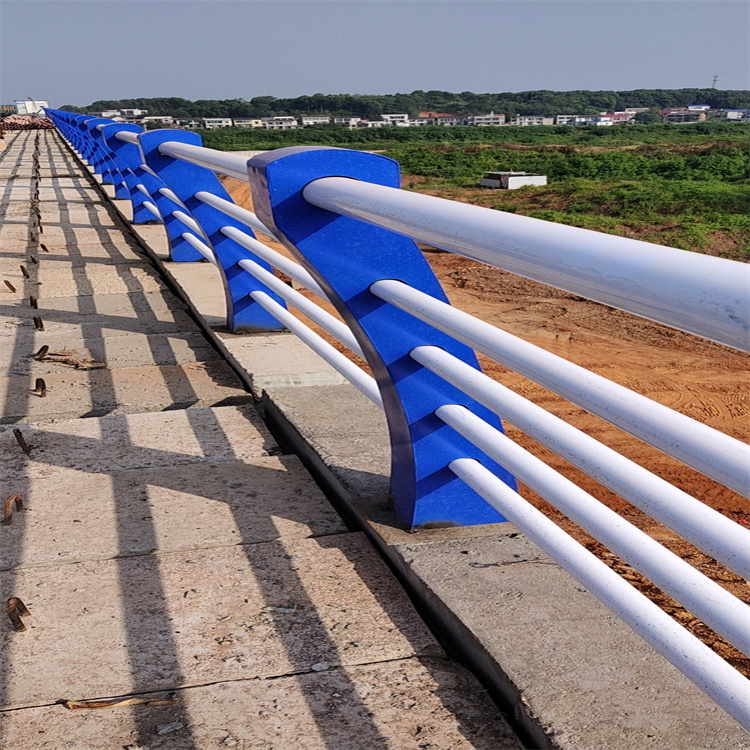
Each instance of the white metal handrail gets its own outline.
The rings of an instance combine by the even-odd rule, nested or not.
[[[147,201],[143,201],[142,205],[149,211],[154,215],[154,217],[160,220],[164,220],[159,210],[156,205],[151,202],[146,200]]]
[[[227,237],[235,241],[287,275],[292,279],[324,300],[328,301],[327,295],[310,274],[300,265],[234,227],[223,227],[219,230]]]
[[[304,199],[316,206],[346,216],[353,217],[511,272],[745,351],[750,351],[750,265],[592,231],[341,177],[327,177],[312,181],[303,190]]]
[[[280,305],[263,291],[250,292],[251,298],[306,343],[353,384],[378,407],[383,408],[383,402],[376,381],[350,360]]]
[[[239,266],[293,306],[360,357],[364,359],[365,355],[348,326],[336,318],[318,305],[287,285],[271,273],[252,260],[246,259],[239,261]]]
[[[188,162],[240,180],[247,181],[247,157],[237,155],[208,148],[171,141],[159,145],[158,150],[162,155]]]
[[[139,133],[135,132],[127,131],[119,131],[114,134],[114,137],[123,142],[129,143],[133,145],[139,146],[139,142],[138,137]]]
[[[204,258],[215,266],[218,266],[213,250],[204,242],[190,232],[185,232],[180,235],[181,237],[204,257]]]
[[[183,211],[177,209],[173,209],[170,214],[176,218],[198,235],[202,236],[205,239],[207,239],[205,232],[201,226],[190,216]]]
[[[199,200],[221,211],[225,214],[245,224],[251,228],[262,233],[272,239],[276,239],[271,230],[262,223],[256,214],[233,203],[206,191],[200,191],[194,196]]]

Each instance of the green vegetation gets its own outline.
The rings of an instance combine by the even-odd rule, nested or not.
[[[464,186],[476,185],[485,171],[500,169],[545,174],[554,182],[576,178],[610,181],[615,180],[717,180],[733,182],[743,179],[748,173],[750,156],[740,140],[689,145],[662,144],[614,148],[562,146],[549,146],[513,148],[513,144],[491,145],[411,145],[390,147],[386,153],[400,162],[405,173],[412,175],[442,177]]]
[[[424,91],[384,96],[322,95],[277,100],[273,97],[195,102],[176,98],[99,101],[83,109],[63,107],[73,111],[98,111],[109,108],[138,108],[176,117],[258,117],[320,113],[376,119],[384,112],[401,112],[416,116],[421,110],[473,115],[493,111],[507,114],[585,114],[635,107],[652,108],[640,116],[641,123],[608,127],[516,127],[488,128],[462,127],[385,128],[352,130],[334,126],[285,131],[235,129],[201,131],[206,146],[226,150],[265,150],[300,144],[337,146],[381,152],[401,162],[407,188],[540,218],[741,260],[750,260],[750,188],[747,183],[749,161],[747,146],[749,125],[718,121],[681,125],[652,123],[659,108],[703,103],[714,108],[750,108],[750,92],[709,89],[674,90],[535,92],[484,94]],[[550,185],[507,192],[477,188],[480,177],[489,170],[516,170],[547,174]]]
[[[310,128],[288,131],[260,131],[221,130],[204,132],[205,144],[214,148],[269,149],[298,144],[339,146],[379,151],[400,162],[407,188],[511,212],[739,260],[750,260],[750,186],[746,183],[750,159],[746,145],[750,125],[718,122],[682,125],[638,125],[597,128],[545,127],[509,128],[392,128],[352,131],[334,128]],[[509,192],[476,187],[484,172],[497,169],[545,173],[551,183],[545,187],[531,187]]]
[[[727,91],[709,88],[698,89],[612,91],[537,91],[494,93],[452,92],[432,90],[390,95],[315,94],[293,98],[282,99],[266,96],[245,99],[191,101],[179,98],[144,98],[96,101],[87,107],[80,108],[66,105],[63,109],[85,113],[110,109],[132,108],[148,109],[150,115],[171,115],[175,117],[261,117],[281,115],[320,114],[360,116],[365,119],[376,119],[383,113],[407,113],[413,117],[421,111],[435,111],[462,115],[495,112],[511,115],[595,114],[601,111],[622,110],[626,107],[662,108],[704,103],[714,109],[737,109],[750,107],[750,91]]]
[[[407,146],[391,148],[386,153],[401,162],[409,188],[543,219],[740,260],[750,260],[750,186],[747,181],[750,158],[744,141],[719,141],[703,135],[703,143],[679,144],[666,142],[611,148],[561,145],[517,148],[502,146]],[[477,188],[478,179],[486,171],[495,169],[535,172],[548,175],[550,184],[545,187],[530,187],[510,192]],[[746,126],[735,132],[747,135]]]

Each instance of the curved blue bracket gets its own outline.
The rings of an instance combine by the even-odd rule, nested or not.
[[[211,170],[180,160],[165,156],[159,152],[159,145],[170,141],[201,146],[203,141],[198,134],[187,131],[164,129],[143,133],[139,138],[146,162],[169,186],[181,200],[206,234],[215,254],[221,274],[227,303],[227,321],[230,331],[272,331],[284,329],[282,325],[248,296],[254,291],[263,291],[284,307],[283,300],[239,266],[239,261],[245,259],[253,260],[267,270],[272,270],[269,264],[223,234],[220,230],[225,227],[233,227],[251,236],[255,236],[250,228],[194,197],[197,192],[205,191],[229,201],[231,197]]]
[[[256,213],[266,225],[272,228],[323,288],[357,338],[381,389],[390,434],[392,462],[391,495],[400,518],[412,529],[429,524],[465,525],[503,521],[503,517],[448,469],[449,462],[460,457],[475,458],[515,489],[515,478],[437,418],[433,412],[443,404],[461,404],[500,429],[499,419],[485,408],[411,359],[408,352],[424,343],[438,346],[478,369],[475,352],[446,335],[379,299],[369,291],[371,284],[380,279],[398,279],[443,301],[448,301],[440,285],[415,243],[410,239],[366,223],[317,208],[306,202],[301,191],[313,180],[328,176],[342,176],[392,187],[400,187],[399,165],[386,157],[349,150],[311,147],[292,147],[261,154],[248,162]]]
[[[115,160],[119,163],[121,173],[128,189],[133,214],[132,223],[141,224],[160,222],[158,218],[144,206],[144,202],[150,198],[137,186],[144,184],[135,171],[141,171],[142,157],[139,147],[134,144],[119,140],[115,134],[123,131],[138,134],[142,133],[144,129],[137,125],[125,123],[113,123],[104,127],[100,131]]]
[[[76,124],[81,136],[79,136],[81,148],[79,152],[83,160],[90,164],[93,163],[96,145],[92,138],[86,126],[86,122],[91,119],[97,119],[92,116],[86,115],[81,115]]]
[[[127,190],[122,176],[112,158],[111,152],[98,128],[99,125],[112,124],[112,120],[101,118],[90,118],[85,121],[85,127],[94,146],[90,163],[95,173],[101,175],[103,184],[110,184],[115,186],[115,198],[128,198]]]

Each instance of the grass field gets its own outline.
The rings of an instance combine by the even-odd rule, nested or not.
[[[539,218],[737,260],[750,261],[750,205],[748,125],[727,123],[701,123],[692,125],[644,125],[591,128],[552,127],[504,128],[388,128],[353,131],[335,128],[310,128],[288,131],[207,131],[204,135],[206,146],[224,149],[270,149],[299,144],[336,146],[376,151],[399,161],[407,189]],[[549,185],[506,191],[478,188],[479,179],[489,170],[511,170],[547,174]]]

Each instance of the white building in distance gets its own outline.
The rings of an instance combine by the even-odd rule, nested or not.
[[[468,125],[483,127],[492,126],[501,126],[505,124],[505,114],[498,114],[491,112],[492,113],[481,115],[476,115],[468,118]]]
[[[382,114],[381,117],[382,120],[389,125],[393,125],[397,126],[408,127],[409,125],[409,114]]]
[[[511,172],[502,171],[498,172],[487,172],[484,177],[480,181],[480,186],[485,187],[504,189],[512,190],[527,186],[542,186],[547,184],[547,179],[546,175],[536,175],[524,172]]]
[[[300,122],[303,127],[308,126],[315,126],[326,125],[330,124],[331,120],[330,116],[322,115],[302,115],[300,118]]]
[[[215,117],[213,118],[201,118],[203,128],[208,130],[226,128],[231,128],[233,124],[232,118],[220,117]]]
[[[21,115],[27,115],[44,114],[43,109],[49,106],[48,102],[43,100],[15,100],[14,103],[16,114]]]

